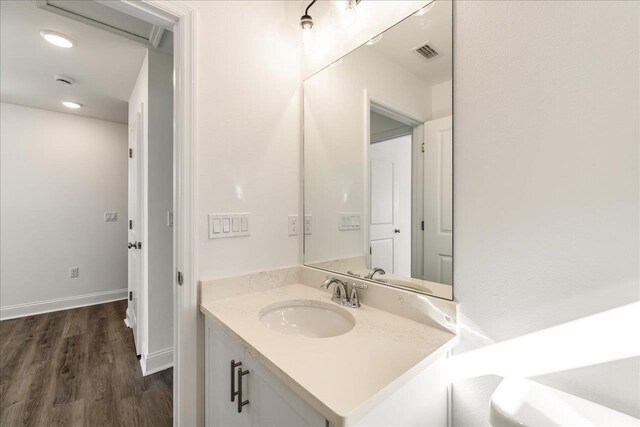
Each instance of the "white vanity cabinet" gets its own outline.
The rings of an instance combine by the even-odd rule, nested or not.
[[[233,427],[244,426],[267,427],[300,427],[304,426],[325,427],[333,425],[297,395],[250,354],[234,341],[210,319],[205,320],[205,425],[211,427]],[[345,423],[350,426],[400,426],[445,427],[447,423],[447,390],[441,386],[441,371],[444,358],[440,358],[384,398],[356,421]],[[238,400],[249,402],[238,410]],[[236,394],[232,402],[232,393],[240,391],[242,386],[242,396]],[[239,379],[238,368],[247,373]],[[240,364],[232,368],[232,361]]]
[[[323,427],[327,425],[325,418],[314,410],[287,387],[211,321],[207,319],[205,325],[205,425],[210,427],[261,426],[274,426],[289,427],[312,426]],[[232,399],[232,393],[239,391],[242,387],[242,401],[250,402],[238,409],[239,393]],[[238,368],[247,373],[239,379]],[[232,369],[232,361],[242,364]]]

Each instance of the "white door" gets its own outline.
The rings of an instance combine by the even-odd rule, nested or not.
[[[140,330],[140,291],[142,280],[142,246],[141,242],[142,216],[142,150],[144,133],[142,105],[136,114],[135,119],[129,126],[129,151],[128,188],[128,280],[129,300],[127,314],[128,322],[133,331],[136,353],[141,355]]]
[[[452,118],[450,116],[430,121],[425,123],[424,178],[424,246],[425,268],[424,279],[431,281],[448,284],[452,284],[452,198],[453,194],[452,155]]]
[[[382,152],[375,149],[375,145],[371,145],[369,150],[370,176],[370,268],[383,268],[388,275],[396,273],[398,265],[397,255],[398,251],[398,236],[401,231],[398,224],[399,214],[399,186],[397,160],[391,153]]]
[[[412,135],[405,135],[370,145],[370,195],[371,199],[370,226],[370,268],[378,267],[384,269],[387,273],[409,277],[411,273],[411,242],[412,154],[411,149]]]

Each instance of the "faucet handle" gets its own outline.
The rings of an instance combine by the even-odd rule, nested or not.
[[[369,287],[365,284],[360,284],[353,282],[351,284],[351,290],[350,297],[348,301],[349,305],[353,308],[357,308],[361,306],[359,299],[358,292],[357,294],[357,289],[366,289]]]

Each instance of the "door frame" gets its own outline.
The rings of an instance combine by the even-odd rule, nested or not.
[[[159,0],[95,0],[100,3],[173,32],[174,105],[173,110],[174,123],[173,154],[173,207],[174,217],[173,240],[173,255],[174,273],[181,272],[183,276],[183,285],[179,286],[174,276],[174,314],[173,413],[174,425],[202,425],[203,417],[203,385],[202,374],[203,358],[198,351],[198,338],[201,334],[202,322],[199,316],[196,278],[197,264],[195,233],[196,189],[197,164],[196,159],[196,127],[197,123],[196,98],[196,11],[180,2]]]
[[[364,203],[363,224],[370,224],[370,197],[369,178],[370,174],[369,159],[370,129],[370,111],[372,110],[413,127],[412,140],[412,185],[422,184],[422,157],[419,146],[415,143],[423,134],[424,123],[429,119],[422,117],[419,113],[402,108],[387,100],[365,87],[364,91],[363,114],[363,158],[365,159],[363,171],[364,193]],[[416,233],[415,229],[419,230],[422,217],[419,213],[422,205],[421,191],[412,188],[412,209],[411,216],[412,230],[411,235],[412,271],[422,255],[422,233]],[[370,241],[370,233],[367,225],[363,233],[363,247],[367,248]],[[366,251],[367,262],[370,262],[370,252]]]

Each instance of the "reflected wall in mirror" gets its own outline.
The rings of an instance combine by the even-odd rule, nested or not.
[[[448,299],[453,299],[452,204],[453,187],[452,170],[452,5],[450,1],[437,0],[304,81],[304,206],[305,220],[304,263],[310,266],[372,280],[384,284]]]

